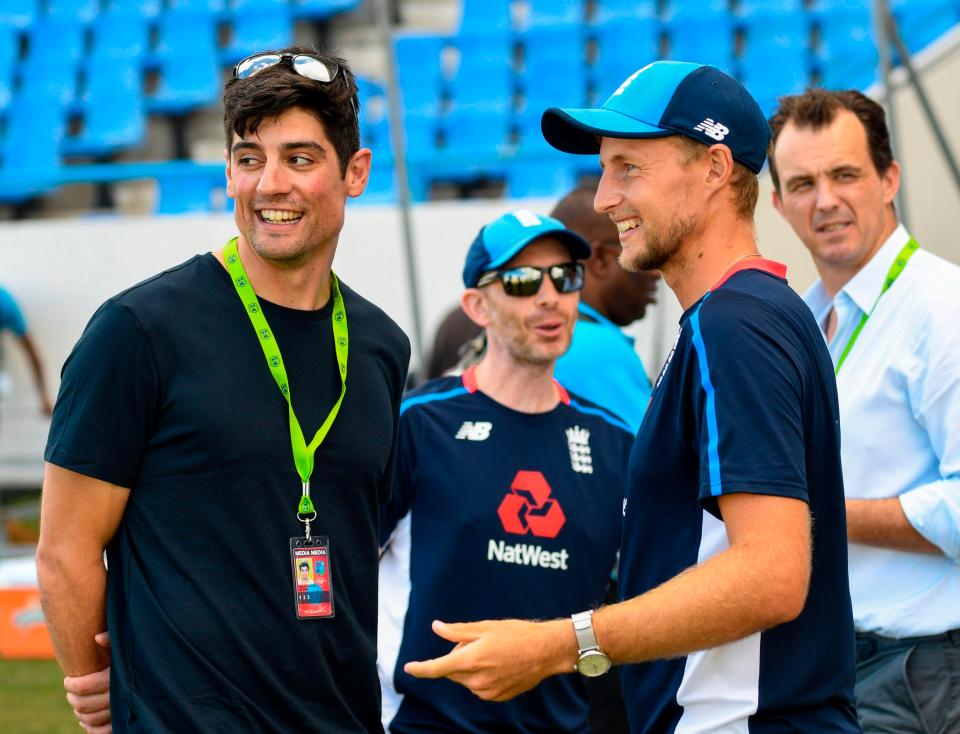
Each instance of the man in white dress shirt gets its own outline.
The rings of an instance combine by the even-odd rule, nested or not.
[[[773,132],[769,161],[774,184],[773,203],[810,251],[821,279],[803,296],[823,330],[837,371],[849,548],[850,581],[857,638],[857,707],[865,733],[960,732],[960,322],[960,268],[923,250],[898,221],[893,202],[899,186],[900,167],[893,157],[882,108],[859,92],[812,89],[801,95],[784,97],[770,121]]]

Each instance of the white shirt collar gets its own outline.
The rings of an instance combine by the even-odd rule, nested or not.
[[[903,246],[910,238],[903,224],[898,225],[881,247],[860,271],[843,286],[838,294],[843,293],[865,313],[869,312],[881,290],[891,264]],[[822,326],[833,303],[822,282],[819,278],[803,296],[804,301],[808,304],[818,323]]]

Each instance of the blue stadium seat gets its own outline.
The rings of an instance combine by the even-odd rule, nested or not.
[[[291,0],[294,16],[298,18],[321,20],[336,14],[352,11],[360,6],[360,0]]]
[[[519,198],[557,196],[573,188],[576,182],[576,176],[574,170],[575,157],[556,150],[546,142],[541,133],[539,119],[528,118],[520,121],[517,129],[519,140],[514,158],[506,163],[506,197],[511,198]]]
[[[84,23],[88,23],[94,19],[100,11],[99,0],[46,0],[46,17],[70,21],[78,21]]]
[[[0,201],[13,202],[22,202],[41,194],[57,185],[61,168],[59,151],[65,128],[65,121],[62,108],[58,101],[34,91],[28,91],[17,96],[9,108],[5,134],[0,141]]]
[[[271,10],[259,5],[255,6],[248,0],[248,4],[240,8],[234,7],[231,25],[232,30],[230,43],[222,50],[221,60],[228,65],[232,65],[248,56],[266,49],[281,49],[293,44],[293,22],[291,13],[285,3],[281,4],[274,0],[266,0],[277,3]]]
[[[819,47],[815,50],[819,68],[819,84],[827,89],[854,88],[864,90],[877,79],[878,54],[874,41],[872,20],[870,9],[863,5],[827,4],[822,2],[814,11],[814,17],[819,27]]]
[[[467,182],[480,177],[500,178],[505,175],[500,160],[509,145],[508,133],[509,129],[507,117],[495,111],[459,110],[454,108],[442,121],[444,136],[443,145],[435,159],[429,162],[429,168],[435,180]]]
[[[737,7],[737,14],[743,17],[756,15],[791,14],[804,11],[804,0],[740,0]]]
[[[65,155],[104,156],[141,144],[145,136],[146,127],[139,65],[135,61],[109,58],[94,59],[87,65],[87,81],[82,99],[83,129],[79,136],[65,138],[61,149]]]
[[[361,108],[360,117],[360,135],[361,145],[370,148],[372,153],[372,161],[370,177],[362,198],[361,203],[388,203],[394,200],[393,162],[388,103],[383,87],[364,77],[358,75],[357,82]]]
[[[285,10],[289,9],[289,4],[288,0],[232,0],[231,7],[233,14],[242,14],[248,12],[270,11]]]
[[[162,0],[105,0],[103,12],[107,14],[125,15],[127,16],[134,15],[149,19],[156,17],[161,12],[162,6]]]
[[[594,4],[594,11],[591,23],[595,25],[604,25],[611,22],[631,21],[651,19],[656,17],[656,8],[657,4],[655,0],[596,0]]]
[[[147,54],[149,47],[149,26],[147,17],[136,14],[127,14],[116,12],[108,12],[100,15],[94,22],[92,28],[93,45],[90,54],[96,58],[141,59]]]
[[[519,82],[525,104],[520,114],[540,117],[544,109],[552,106],[583,107],[587,100],[587,71],[582,30],[578,27],[562,27],[553,29],[531,29],[520,38],[523,48],[524,70]]]
[[[592,71],[593,85],[596,95],[596,102],[603,102],[628,77],[636,71],[659,57],[660,33],[659,21],[652,18],[630,21],[624,20],[599,26],[595,29],[596,55]],[[624,43],[624,38],[630,38],[630,43]]]
[[[31,25],[38,15],[38,0],[4,0],[0,5],[0,25],[5,25],[19,29],[23,29]]]
[[[730,15],[729,4],[727,0],[666,0],[663,13],[664,19],[672,21],[687,20],[710,20]]]
[[[162,215],[175,215],[187,213],[205,213],[216,210],[215,195],[221,193],[225,185],[222,166],[212,169],[205,166],[197,165],[186,171],[180,168],[173,169],[168,173],[161,172],[157,177],[158,191],[158,199],[155,212]]]
[[[183,13],[213,15],[218,15],[224,12],[226,8],[226,0],[166,0],[166,13]]]
[[[511,0],[462,0],[462,13],[458,32],[462,34],[481,34],[498,32],[505,33],[511,29]]]
[[[396,61],[402,108],[405,116],[411,115],[423,115],[433,117],[438,115],[443,86],[441,63],[441,51],[450,43],[446,36],[409,34],[396,36],[393,44]]]
[[[159,74],[159,84],[148,100],[148,109],[157,113],[181,114],[197,107],[215,104],[219,98],[220,88],[220,73],[215,42],[215,19],[211,14],[179,12],[162,14],[157,21],[158,41],[155,58]]]
[[[14,76],[18,61],[18,35],[16,30],[11,26],[0,24],[0,116],[12,99],[13,91]]]
[[[528,11],[523,29],[544,28],[555,28],[581,26],[585,20],[585,5],[584,0],[530,0],[527,6]]]
[[[893,0],[890,4],[900,32],[900,36],[911,53],[917,53],[960,22],[960,3],[954,0]]]
[[[766,112],[770,112],[777,96],[800,93],[809,82],[809,46],[810,32],[808,16],[801,10],[786,10],[748,9],[742,16],[745,39],[745,50],[741,63],[741,79]]]
[[[450,82],[450,96],[459,111],[469,110],[506,114],[510,107],[514,91],[512,63],[513,53],[513,41],[509,35],[489,35],[459,34],[452,41],[459,53],[459,60],[456,73]]]
[[[664,20],[664,29],[668,37],[669,59],[680,61],[692,61],[712,65],[728,73],[734,73],[735,66],[734,49],[734,21],[732,15],[726,12],[713,13],[709,5],[705,5],[698,14],[686,7]]]
[[[63,105],[71,103],[74,97],[78,64],[84,52],[84,26],[79,22],[43,18],[35,22],[28,30],[29,50],[21,70],[22,86],[46,95]]]

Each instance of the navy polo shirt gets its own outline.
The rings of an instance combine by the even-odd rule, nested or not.
[[[724,494],[745,492],[795,498],[808,503],[813,520],[813,563],[806,607],[796,620],[726,645],[679,658],[623,667],[622,683],[633,732],[859,732],[853,705],[854,637],[847,574],[847,549],[837,394],[832,363],[809,309],[787,284],[783,265],[757,259],[743,262],[681,316],[679,337],[654,386],[654,392],[631,454],[620,570],[620,594],[626,599],[645,593],[729,546],[717,499]]]

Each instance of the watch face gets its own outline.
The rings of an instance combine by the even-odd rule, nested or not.
[[[577,669],[583,675],[589,677],[596,677],[604,674],[611,668],[611,661],[606,655],[598,650],[590,650],[581,654],[577,663]]]

